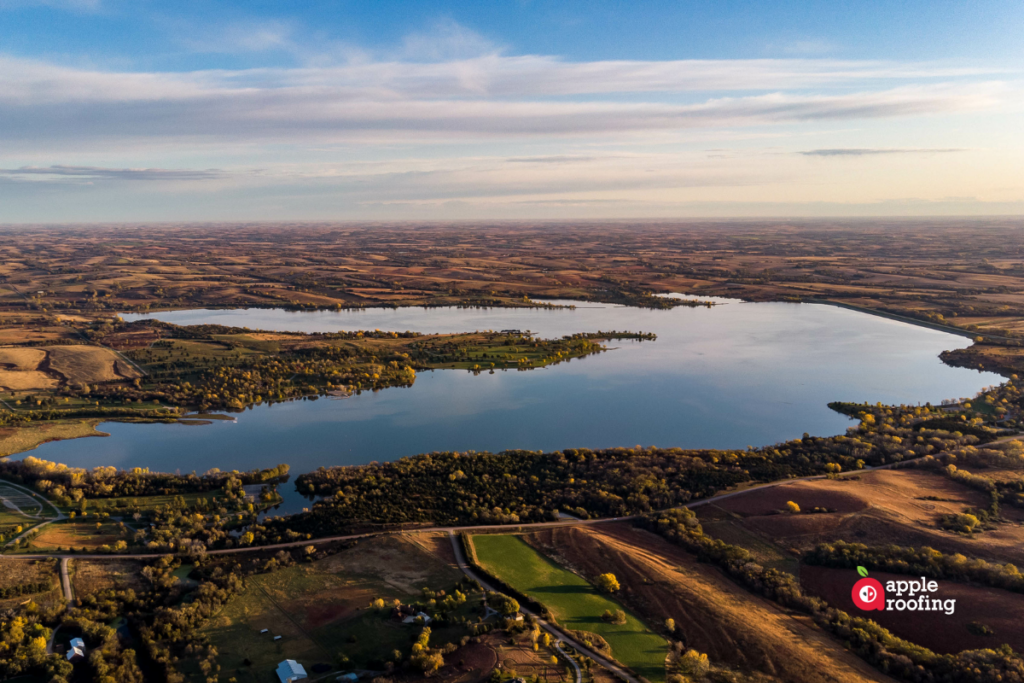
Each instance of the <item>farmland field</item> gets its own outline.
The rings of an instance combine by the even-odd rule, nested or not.
[[[758,555],[765,543],[797,553],[813,548],[818,543],[839,540],[875,545],[928,546],[946,553],[960,553],[999,562],[1024,563],[1024,529],[1021,510],[1005,505],[1000,515],[1008,521],[973,537],[941,529],[939,522],[941,515],[960,512],[967,507],[983,510],[988,504],[988,496],[936,473],[913,468],[865,472],[848,477],[788,483],[729,498],[700,510],[699,515],[709,534],[744,547]],[[1016,479],[1020,473],[989,469],[979,471],[983,476]],[[804,512],[800,514],[781,514],[777,512],[788,500],[797,503]],[[816,506],[826,507],[830,512],[806,513]]]
[[[531,533],[523,538],[587,577],[602,572],[614,572],[623,587],[623,600],[651,624],[662,624],[667,617],[676,620],[677,636],[686,646],[708,654],[712,661],[736,668],[766,672],[788,683],[819,683],[823,681],[862,683],[892,680],[867,665],[814,625],[808,617],[789,613],[735,584],[712,566],[659,537],[624,523],[587,528],[553,528]]]
[[[472,537],[481,565],[520,591],[538,600],[551,610],[560,625],[568,629],[588,631],[599,634],[610,644],[614,658],[651,681],[660,681],[665,679],[665,662],[668,652],[667,642],[660,636],[652,632],[635,616],[627,611],[627,624],[617,625],[602,620],[601,616],[605,611],[623,609],[620,603],[600,593],[584,579],[556,565],[528,545],[519,536],[505,535],[480,535]]]
[[[871,618],[898,636],[922,645],[941,654],[977,649],[995,649],[1006,643],[1019,652],[1024,646],[1024,635],[1019,627],[1024,615],[1024,596],[1003,590],[948,581],[939,581],[936,593],[925,593],[930,599],[956,600],[953,615],[942,611],[896,611],[888,610],[878,612]],[[812,594],[825,598],[831,605],[852,613],[858,612],[852,600],[850,588],[859,577],[852,569],[839,569],[815,566],[803,566],[800,573],[802,586]],[[905,580],[913,577],[872,570],[871,576],[882,582]],[[984,624],[993,632],[986,635],[972,632],[968,626],[973,623]]]
[[[101,527],[97,528],[97,522],[88,519],[81,521],[59,521],[45,527],[40,534],[28,547],[31,551],[53,551],[63,548],[82,548],[95,549],[105,545],[112,545],[122,538],[114,523],[108,521],[99,523]]]
[[[406,602],[422,597],[421,588],[449,589],[461,579],[461,573],[404,539],[390,537],[366,541],[311,564],[302,564],[247,578],[245,590],[209,621],[203,630],[220,652],[218,663],[240,682],[275,681],[273,670],[281,659],[294,658],[308,668],[317,663],[340,665],[346,657],[350,668],[376,668],[398,648],[407,655],[419,628],[390,619],[390,607],[380,610],[366,609],[370,602],[379,597],[389,603],[396,598]],[[434,628],[430,643],[435,646],[460,639],[467,631],[462,627]],[[472,598],[462,607],[468,617],[478,601]],[[281,641],[273,641],[274,635],[282,635]]]
[[[71,346],[54,346],[49,349],[50,364],[51,368],[63,375],[69,383],[91,383],[118,380],[124,378],[132,379],[140,375],[126,364],[113,352],[102,347],[73,345]]]

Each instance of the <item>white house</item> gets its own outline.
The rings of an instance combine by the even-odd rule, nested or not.
[[[66,655],[67,660],[73,662],[79,661],[85,657],[86,649],[84,642],[80,637],[72,638],[69,644],[69,649]]]
[[[287,659],[280,663],[276,671],[278,677],[281,683],[292,683],[300,680],[307,679],[307,674],[303,666],[294,660]]]

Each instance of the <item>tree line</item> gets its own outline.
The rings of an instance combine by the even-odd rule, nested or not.
[[[862,423],[840,436],[803,438],[749,450],[694,450],[649,448],[573,449],[550,452],[515,450],[500,452],[438,452],[367,465],[324,468],[298,476],[295,484],[302,494],[323,496],[310,511],[278,523],[294,530],[316,534],[336,533],[358,523],[512,524],[554,520],[561,510],[582,518],[635,515],[678,506],[745,482],[831,474],[971,448],[980,442],[976,436],[942,430],[916,430],[913,422],[929,416],[929,408],[861,406]]]
[[[722,569],[732,578],[751,591],[767,598],[786,608],[807,614],[822,628],[835,636],[856,654],[889,675],[911,683],[1024,683],[1024,660],[1007,645],[998,648],[965,651],[955,654],[939,655],[924,647],[897,637],[870,619],[851,615],[830,605],[820,598],[805,594],[793,574],[759,566],[748,551],[705,534],[695,514],[690,509],[677,509],[645,516],[636,521],[636,525],[660,535]]]

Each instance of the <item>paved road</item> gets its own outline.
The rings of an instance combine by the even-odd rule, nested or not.
[[[577,662],[568,655],[564,650],[561,641],[556,641],[555,645],[557,649],[571,665],[575,671],[576,679],[576,683],[582,683],[582,672]]]
[[[557,639],[564,641],[581,653],[592,659],[607,669],[630,683],[641,683],[639,679],[603,656],[579,643],[562,632],[558,627],[554,626],[527,608],[521,606],[521,611],[535,618],[540,627]],[[463,573],[477,581],[488,591],[500,592],[488,584],[485,579],[472,570],[465,558],[461,544],[456,537],[453,531],[449,529],[448,534],[452,543],[458,567]],[[581,675],[578,667],[574,661],[567,657],[577,669],[577,683],[579,683]]]
[[[67,604],[71,605],[73,601],[73,594],[68,569],[69,558],[63,556],[60,561],[60,571],[62,588]]]
[[[644,515],[632,515],[620,517],[585,520],[569,519],[551,522],[526,523],[506,526],[484,525],[428,527],[409,529],[401,529],[324,537],[276,544],[235,548],[208,550],[208,555],[220,555],[284,549],[366,538],[395,533],[447,533],[464,531],[505,529],[509,533],[524,529],[566,526],[584,526],[611,523],[636,519]],[[177,553],[140,553],[136,554],[20,554],[3,556],[12,559],[42,559],[54,557],[65,557],[94,560],[141,559],[152,559]],[[829,475],[813,475],[805,477],[779,480],[686,503],[676,508],[692,508],[755,491],[796,482],[825,479]],[[889,469],[903,463],[890,463],[885,465],[847,472],[842,475],[860,474],[868,471]],[[49,520],[29,531],[38,530]],[[65,517],[58,510],[59,520]]]

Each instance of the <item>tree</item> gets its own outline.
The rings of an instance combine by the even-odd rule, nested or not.
[[[488,600],[492,607],[505,616],[511,616],[517,613],[520,608],[519,602],[510,597],[500,593],[493,593],[488,596]]]
[[[682,673],[694,679],[699,680],[708,674],[710,670],[710,665],[707,655],[698,652],[690,648],[679,660],[679,668]]]
[[[786,504],[786,510],[791,513],[796,514],[801,512],[800,508],[798,504],[792,501],[788,501]]]
[[[676,628],[676,624],[673,618],[667,618],[664,623],[666,630],[670,632],[670,633],[674,633]]]
[[[609,573],[605,573],[597,576],[597,586],[602,592],[606,592],[610,593],[620,590],[620,585],[614,574]]]

